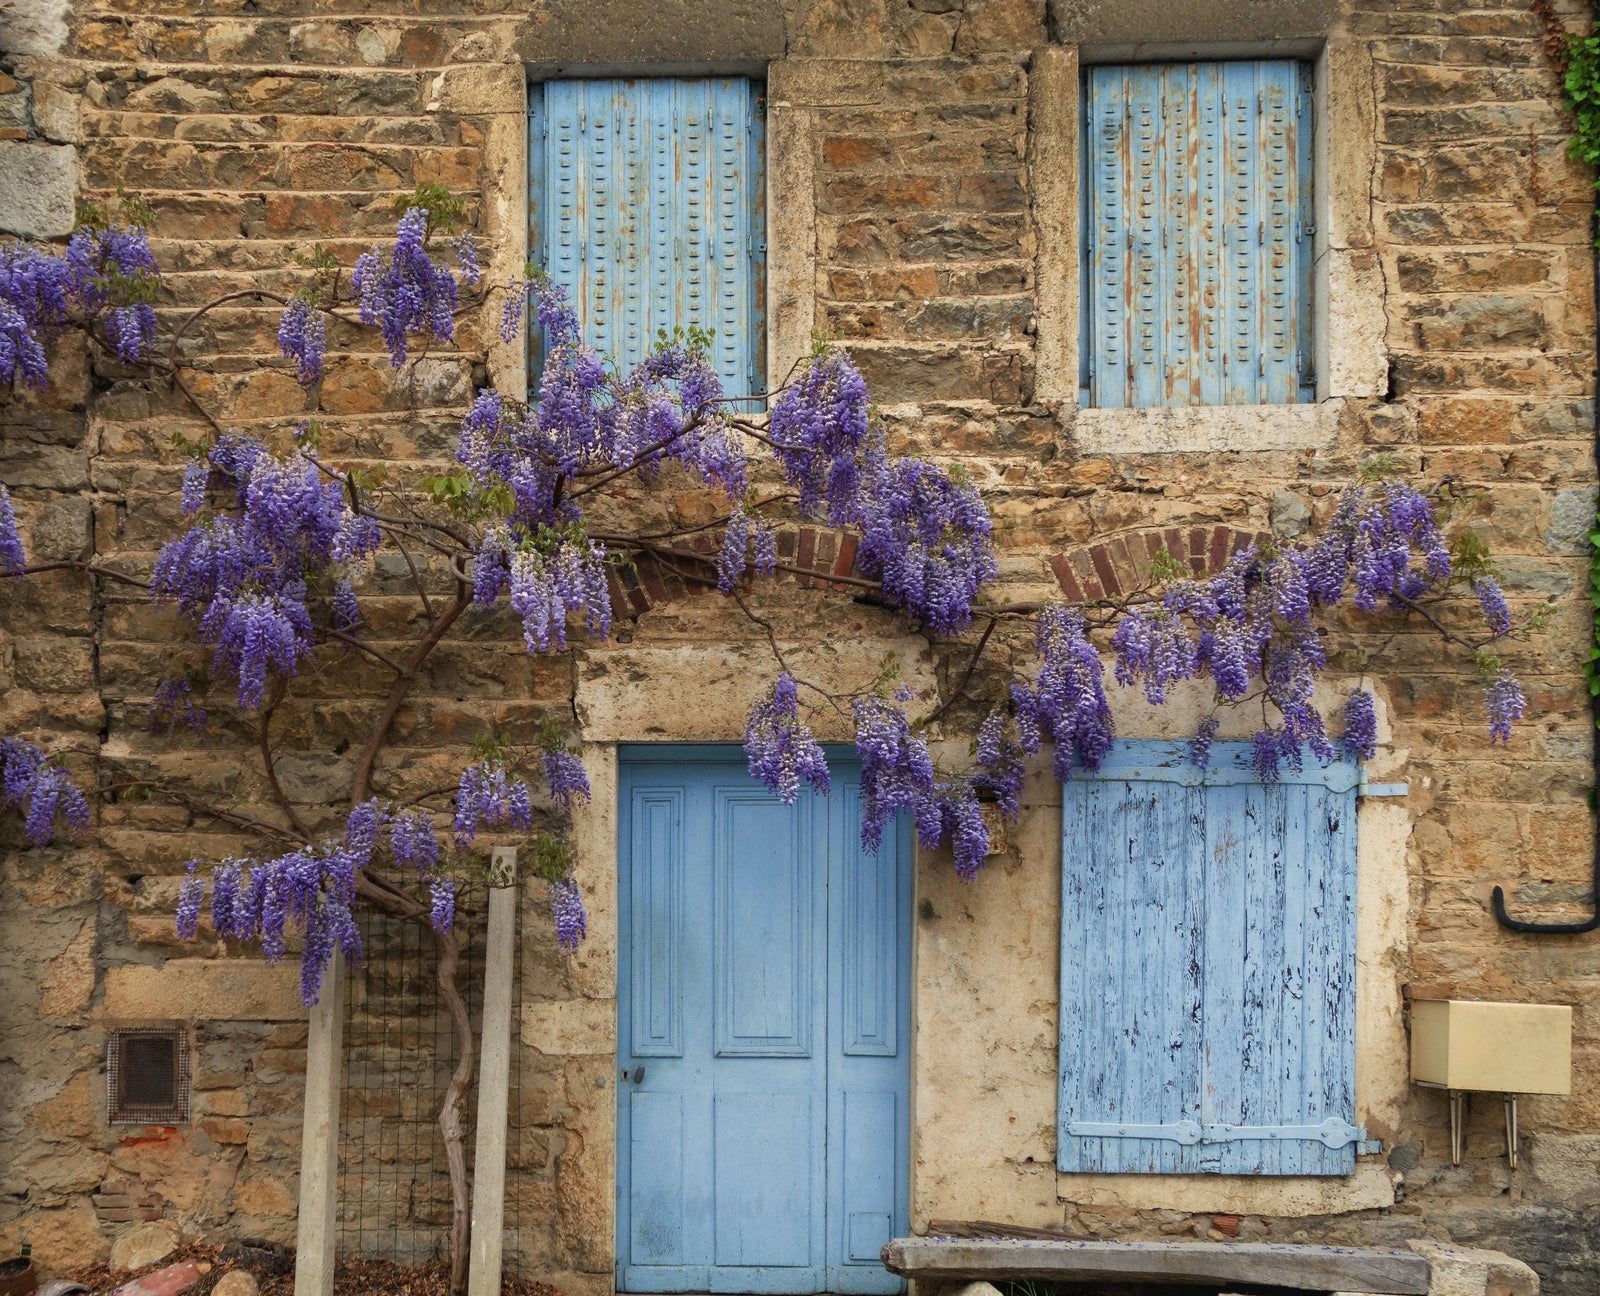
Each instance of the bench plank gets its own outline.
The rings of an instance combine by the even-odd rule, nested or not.
[[[898,1238],[885,1245],[880,1256],[886,1268],[905,1277],[922,1280],[961,1279],[1119,1282],[1160,1281],[1184,1284],[1249,1283],[1312,1291],[1355,1291],[1406,1296],[1426,1296],[1431,1270],[1426,1258],[1408,1251],[1364,1248],[1249,1242],[1226,1243],[1165,1241],[1139,1242],[941,1238]]]

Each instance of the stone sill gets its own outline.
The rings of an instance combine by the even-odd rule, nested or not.
[[[1332,399],[1317,403],[1251,406],[1214,406],[1163,408],[1076,408],[1063,420],[1069,441],[1080,454],[1093,455],[1295,451],[1326,447],[1334,442],[1344,400]]]

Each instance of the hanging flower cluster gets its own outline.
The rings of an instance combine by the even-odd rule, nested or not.
[[[0,385],[20,380],[41,389],[49,379],[45,342],[67,325],[99,326],[108,345],[121,363],[134,363],[150,354],[157,323],[152,301],[160,276],[143,227],[107,225],[80,227],[62,253],[48,253],[19,242],[0,243]]]
[[[1284,765],[1299,770],[1306,750],[1325,763],[1337,754],[1313,699],[1316,680],[1327,665],[1327,652],[1312,614],[1346,599],[1366,612],[1386,607],[1404,610],[1423,597],[1444,590],[1452,580],[1452,559],[1427,498],[1402,481],[1353,484],[1341,496],[1329,525],[1313,543],[1303,547],[1246,548],[1232,556],[1222,572],[1207,581],[1180,580],[1169,583],[1157,602],[1123,611],[1112,638],[1118,683],[1142,683],[1148,702],[1161,705],[1171,684],[1209,673],[1221,702],[1239,702],[1258,687],[1280,719],[1257,730],[1252,745],[1257,773],[1265,781],[1275,780]],[[1375,748],[1370,696],[1357,690],[1344,706],[1345,751],[1369,755]],[[1508,674],[1490,688],[1491,738],[1502,739],[1509,734],[1509,716],[1520,707],[1521,692]],[[1507,633],[1511,614],[1494,578],[1480,574],[1471,584],[1492,634]],[[1213,727],[1196,746],[1197,760],[1208,754]],[[1092,754],[1081,763],[1093,769],[1099,758]],[[1103,689],[1089,707],[1103,705]]]
[[[375,247],[359,257],[352,273],[352,285],[358,295],[358,310],[361,323],[380,330],[393,367],[400,368],[407,362],[410,334],[419,332],[441,342],[454,338],[454,313],[459,303],[459,291],[454,272],[433,260],[428,251],[429,213],[425,207],[410,207],[399,220],[395,244],[387,255]],[[475,257],[462,268],[469,284],[477,282],[478,270]]]
[[[261,860],[225,859],[211,870],[211,919],[217,935],[230,942],[260,941],[264,957],[273,962],[283,959],[291,926],[302,933],[301,994],[306,1004],[316,1004],[326,968],[336,948],[352,963],[362,958],[362,943],[351,909],[357,893],[357,873],[371,862],[384,818],[376,802],[368,801],[352,809],[343,836]],[[191,940],[197,929],[205,885],[198,860],[189,862],[178,905],[178,935]]]
[[[216,646],[212,673],[237,681],[239,706],[249,710],[261,705],[268,673],[291,676],[315,645],[309,582],[376,550],[382,538],[375,521],[351,509],[342,481],[327,479],[314,463],[299,455],[281,459],[255,438],[232,432],[216,441],[208,456],[209,469],[234,483],[236,511],[215,514],[161,548],[152,575],[152,595],[176,603],[180,612],[195,622],[199,640]],[[185,505],[199,506],[204,492],[191,493],[192,483],[204,481],[197,470],[185,480]]]
[[[21,575],[26,567],[26,559],[11,498],[5,486],[0,483],[0,574],[11,576]]]
[[[43,846],[54,840],[58,821],[63,821],[74,830],[85,831],[91,822],[87,799],[71,781],[64,767],[49,759],[41,747],[20,738],[0,737],[0,809],[18,809],[23,815],[25,840],[29,846]]]
[[[781,672],[769,693],[749,714],[744,735],[744,746],[749,774],[758,779],[787,806],[796,803],[802,779],[824,796],[830,793],[830,778],[824,754],[813,733],[799,718],[797,684],[786,670]]]

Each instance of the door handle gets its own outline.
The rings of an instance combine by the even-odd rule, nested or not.
[[[621,1071],[621,1079],[625,1083],[630,1081],[636,1085],[643,1082],[645,1075],[645,1066],[642,1064],[635,1067],[631,1073],[625,1067]]]

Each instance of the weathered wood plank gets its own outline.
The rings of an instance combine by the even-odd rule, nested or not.
[[[1407,1296],[1426,1296],[1431,1271],[1426,1259],[1409,1251],[1274,1243],[1128,1242],[1049,1240],[899,1238],[884,1246],[881,1257],[889,1271],[918,1280],[987,1279],[1117,1282],[1158,1281],[1187,1284],[1251,1283],[1311,1291],[1356,1291]]]

